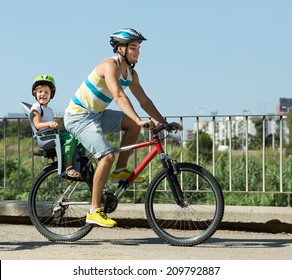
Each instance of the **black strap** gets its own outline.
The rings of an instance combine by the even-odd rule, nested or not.
[[[130,67],[132,70],[131,74],[132,73],[133,75],[133,70],[135,66],[135,63],[131,64],[130,63],[128,60],[127,56],[128,44],[126,46],[125,52],[124,56],[122,53],[118,52],[116,52],[122,56],[122,57]]]

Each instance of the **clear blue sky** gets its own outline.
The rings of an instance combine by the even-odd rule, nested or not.
[[[142,44],[139,62],[136,66],[142,84],[146,92],[164,115],[206,115],[213,111],[217,111],[219,115],[228,114],[242,114],[243,110],[248,110],[250,114],[260,114],[273,113],[280,97],[292,97],[292,1],[288,0],[246,0],[242,1],[230,0],[179,0],[116,1],[82,0],[19,1],[0,1],[0,64],[1,92],[0,117],[4,117],[9,113],[21,113],[20,101],[34,102],[30,89],[34,78],[41,73],[54,75],[58,92],[49,105],[57,112],[63,112],[71,97],[80,84],[99,61],[113,54],[109,41],[109,34],[124,27],[131,27],[140,31],[148,40]],[[139,115],[146,115],[137,107]]]

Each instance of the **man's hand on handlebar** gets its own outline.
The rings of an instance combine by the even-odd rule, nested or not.
[[[141,123],[145,129],[146,128],[150,130],[153,130],[160,129],[160,130],[164,129],[168,131],[181,131],[183,128],[180,124],[175,122],[169,123],[159,123],[155,124],[152,120],[149,120],[145,121],[141,121]]]
[[[146,128],[147,129],[151,130],[155,128],[155,124],[152,120],[148,120],[144,121],[141,120],[139,125],[142,127]]]
[[[168,124],[170,125],[172,129],[170,130],[175,130],[182,131],[183,129],[182,125],[178,123],[174,122]]]

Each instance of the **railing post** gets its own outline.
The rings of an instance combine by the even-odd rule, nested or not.
[[[265,170],[266,166],[265,160],[266,162],[265,151],[265,124],[266,126],[265,120],[265,116],[261,117],[263,118],[263,129],[262,144],[263,144],[262,147],[262,170],[263,186],[263,192],[265,192],[266,187],[265,176],[265,172],[266,174]]]
[[[199,116],[197,116],[196,119],[197,123],[196,128],[196,164],[199,164]],[[197,175],[196,177],[196,189],[198,192],[199,188],[199,179]]]
[[[181,139],[182,139],[180,145],[181,150],[180,159],[181,163],[183,160],[184,153],[183,150],[183,144],[185,140],[184,137],[183,131],[179,131]],[[183,118],[184,117],[180,117],[180,123],[182,127],[184,127]]]
[[[246,182],[246,192],[250,191],[249,190],[248,171],[249,164],[248,159],[249,161],[248,154],[248,116],[245,116],[245,148],[246,164],[246,174],[245,178]]]
[[[280,115],[280,164],[279,162],[280,166],[280,183],[279,181],[280,185],[280,191],[282,194],[283,190],[283,117],[284,116]]]
[[[4,150],[4,155],[3,153],[4,159],[4,163],[3,174],[4,172],[3,177],[4,177],[3,182],[4,188],[6,185],[6,174],[7,170],[6,165],[7,160],[6,147],[6,119],[3,119],[3,128],[4,132],[3,130],[4,144],[3,146]]]
[[[20,120],[18,117],[18,130],[17,128],[18,136],[18,173],[17,171],[18,177],[18,187],[20,187],[20,166],[21,168],[20,163]]]
[[[34,171],[35,171],[34,156],[34,142],[33,133],[32,131],[31,140],[31,151],[32,167],[32,181],[34,180],[35,176]]]
[[[196,119],[197,123],[196,128],[196,164],[199,164],[199,116],[197,116]]]
[[[213,134],[212,139],[213,137],[212,150],[212,168],[213,176],[215,176],[215,149],[216,133],[216,117],[214,116],[212,116],[213,128]]]
[[[230,115],[229,117],[228,129],[229,145],[229,190],[231,193],[232,189],[232,119]]]

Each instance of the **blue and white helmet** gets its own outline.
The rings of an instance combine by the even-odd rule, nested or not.
[[[113,51],[116,53],[118,45],[124,44],[126,45],[133,41],[137,41],[140,43],[143,41],[147,40],[141,33],[131,28],[124,28],[113,33],[110,37],[110,43],[113,48]]]

